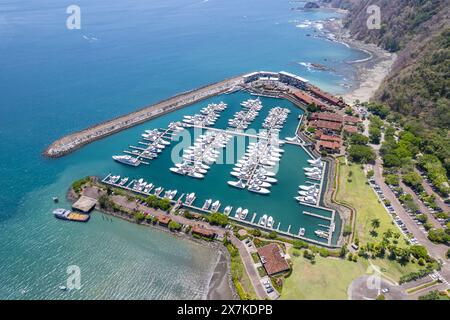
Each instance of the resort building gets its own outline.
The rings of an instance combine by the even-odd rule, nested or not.
[[[310,120],[321,120],[335,122],[343,124],[344,118],[343,116],[336,113],[326,112],[314,112],[316,113],[312,113],[310,117]]]
[[[319,140],[317,144],[317,149],[318,147],[319,151],[326,151],[329,153],[337,153],[340,151],[341,145],[340,143],[336,142],[329,141]]]
[[[340,133],[343,124],[336,122],[321,120],[314,120],[309,122],[310,126],[320,130],[325,133],[331,135]]]
[[[298,90],[293,93],[294,96],[303,103],[307,105],[309,105],[313,104],[320,108],[321,109],[326,109],[329,107],[324,103],[320,101],[320,100],[313,97],[306,93],[306,92]]]
[[[216,236],[216,233],[214,231],[199,225],[194,225],[192,228],[192,234],[196,234],[202,237],[204,237],[212,239]]]
[[[357,126],[349,125],[344,125],[343,129],[346,133],[353,134],[358,132],[358,128]]]
[[[290,270],[290,267],[286,260],[283,252],[277,243],[272,243],[265,246],[261,247],[257,249],[259,255],[262,263],[268,275],[271,276]]]
[[[357,117],[351,116],[344,116],[344,120],[345,124],[353,125],[357,125],[360,121],[361,123],[361,119]]]
[[[158,216],[158,221],[159,225],[167,227],[169,224],[171,220],[172,219],[168,216]]]
[[[262,80],[277,81],[290,86],[303,90],[307,89],[308,80],[293,74],[286,72],[282,71],[277,73],[277,72],[260,71],[258,72],[254,72],[243,76],[244,83],[247,84],[258,80]]]
[[[325,92],[314,86],[310,85],[309,88],[310,92],[320,99],[322,99],[328,103],[332,105],[341,107],[345,106],[345,104],[342,99],[343,98],[338,98],[326,92]]]

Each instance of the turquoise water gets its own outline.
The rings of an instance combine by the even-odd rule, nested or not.
[[[2,184],[0,196],[0,280],[0,298],[173,298],[202,297],[206,292],[208,277],[215,263],[214,252],[204,247],[188,243],[154,230],[144,229],[115,219],[109,222],[96,213],[88,224],[72,224],[54,220],[50,213],[54,206],[50,197],[57,196],[63,199],[70,182],[82,176],[105,173],[109,168],[119,170],[123,167],[112,163],[110,157],[137,139],[141,128],[135,128],[90,145],[69,156],[56,160],[43,159],[41,153],[49,143],[63,135],[160,100],[179,92],[238,74],[254,70],[284,70],[296,73],[335,93],[344,93],[343,84],[351,85],[354,74],[345,62],[366,56],[343,45],[307,36],[312,30],[296,28],[296,24],[306,19],[318,20],[336,15],[330,12],[292,12],[289,1],[255,0],[209,0],[166,0],[114,2],[104,0],[76,1],[82,11],[82,30],[66,30],[66,3],[56,0],[45,0],[37,2],[15,0],[0,3],[0,91],[2,95],[0,102],[0,173]],[[62,292],[56,287],[66,280],[66,267],[72,264],[81,266],[82,290]],[[333,67],[337,72],[310,72],[298,62],[319,62]],[[157,119],[152,125],[164,125],[164,120]],[[151,173],[151,167],[139,169]]]
[[[307,181],[314,182],[306,179],[303,168],[308,166],[307,160],[311,158],[305,150],[298,146],[286,144],[283,148],[285,152],[280,161],[276,178],[279,182],[272,185],[270,195],[262,195],[231,187],[227,184],[227,180],[236,180],[230,173],[236,161],[241,158],[249,141],[256,141],[250,138],[235,137],[222,152],[221,161],[217,164],[213,164],[203,180],[196,179],[172,173],[168,170],[173,164],[180,161],[181,149],[190,146],[202,132],[195,132],[191,129],[183,133],[173,141],[170,147],[165,148],[158,158],[150,161],[148,165],[142,165],[137,168],[126,166],[113,162],[110,157],[114,152],[119,153],[129,145],[137,146],[141,134],[145,129],[164,128],[171,122],[182,120],[184,115],[193,115],[209,103],[224,101],[229,107],[221,113],[213,128],[226,129],[228,121],[236,111],[241,110],[240,102],[255,97],[247,93],[239,92],[230,95],[225,94],[206,100],[151,121],[95,144],[91,147],[102,151],[102,158],[106,160],[99,175],[104,176],[110,173],[133,178],[141,178],[158,186],[162,186],[166,189],[178,190],[177,198],[183,193],[196,192],[196,199],[193,206],[202,207],[206,199],[219,200],[222,204],[221,209],[230,204],[235,210],[239,207],[247,208],[250,212],[246,220],[251,221],[255,211],[257,214],[255,224],[264,213],[272,216],[275,220],[275,229],[280,222],[279,230],[298,234],[300,227],[306,228],[305,237],[323,242],[325,240],[316,236],[314,231],[323,228],[318,224],[329,225],[329,221],[304,214],[305,211],[327,217],[331,217],[331,211],[298,204],[294,198],[297,194],[299,184],[303,184]],[[291,111],[283,128],[280,133],[280,138],[294,136],[298,123],[299,116],[303,114],[302,110],[296,107],[288,100],[264,97],[260,97],[263,107],[258,116],[245,132],[251,134],[257,133],[272,107],[278,106],[287,108]]]

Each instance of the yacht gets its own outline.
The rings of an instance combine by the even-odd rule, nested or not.
[[[235,187],[240,188],[242,189],[246,187],[245,183],[242,182],[242,180],[237,180],[239,181],[228,181],[227,183],[232,186]]]
[[[326,232],[322,230],[316,230],[314,231],[317,236],[323,238],[327,239],[328,237],[328,232]]]
[[[212,201],[212,199],[207,199],[204,204],[203,207],[204,210],[208,210],[211,205]]]
[[[213,204],[212,202],[211,211],[217,212],[221,205],[221,204],[217,199]]]
[[[264,214],[261,219],[259,224],[262,226],[266,226],[267,220],[267,216],[268,215]]]
[[[242,208],[240,207],[236,210],[235,214],[235,218],[239,218],[241,214],[242,210]]]
[[[300,236],[304,236],[305,232],[305,228],[300,228],[299,233]]]
[[[240,217],[242,220],[246,220],[244,219],[246,218],[248,213],[248,209],[244,209],[244,211],[243,209],[240,215]]]
[[[140,165],[141,163],[141,161],[137,158],[133,157],[129,155],[115,155],[117,156],[112,156],[113,159],[118,162],[121,163],[132,166],[136,167]]]
[[[231,206],[227,206],[226,208],[225,206],[224,213],[224,214],[228,216],[230,213],[232,209],[232,207]]]
[[[273,228],[274,220],[272,216],[269,216],[268,220],[267,221],[267,227],[269,228]]]

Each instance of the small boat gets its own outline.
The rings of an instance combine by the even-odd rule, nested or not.
[[[248,209],[244,209],[244,211],[243,209],[240,215],[240,217],[242,220],[246,220],[245,219],[248,213]]]
[[[224,213],[225,215],[229,215],[232,209],[232,207],[231,206],[227,206],[226,208],[225,206]]]
[[[236,210],[235,214],[235,218],[239,218],[242,211],[242,208],[240,207]]]
[[[240,188],[242,189],[246,187],[245,183],[242,182],[242,180],[237,180],[239,181],[228,181],[227,183],[232,186],[235,187]]]
[[[268,228],[272,228],[274,223],[274,220],[272,216],[269,216],[269,217],[267,221],[267,226]]]
[[[262,226],[266,226],[267,219],[267,215],[265,214],[264,214],[261,219],[259,224]]]
[[[305,228],[300,228],[299,233],[300,236],[303,236],[305,233]]]

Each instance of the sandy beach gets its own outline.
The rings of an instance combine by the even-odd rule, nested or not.
[[[349,32],[343,28],[341,20],[332,20],[334,21],[329,21],[324,25],[325,29],[332,33],[336,36],[336,41],[344,43],[353,48],[358,49],[371,55],[368,58],[350,62],[348,63],[357,68],[357,86],[349,92],[343,95],[344,101],[349,104],[354,104],[357,100],[360,102],[365,102],[369,101],[380,86],[385,77],[388,75],[397,57],[396,53],[391,53],[373,44],[368,44],[351,38]]]

